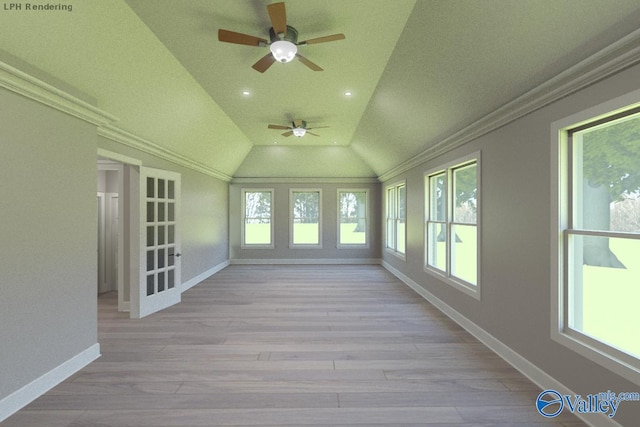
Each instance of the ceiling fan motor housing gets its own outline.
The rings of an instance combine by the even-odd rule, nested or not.
[[[298,31],[294,27],[287,25],[286,28],[287,28],[286,33],[282,39],[279,36],[271,26],[269,30],[270,39],[272,43],[281,40],[285,40],[297,45],[298,37]]]

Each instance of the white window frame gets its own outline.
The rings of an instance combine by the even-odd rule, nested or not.
[[[275,248],[275,224],[274,220],[275,204],[275,190],[272,188],[241,188],[241,199],[242,197],[241,206],[242,211],[241,232],[241,249],[271,249]],[[267,192],[271,193],[270,220],[270,244],[247,244],[245,241],[246,209],[246,193],[251,193],[253,192]]]
[[[423,239],[424,255],[423,263],[424,271],[437,277],[447,284],[479,300],[481,299],[481,214],[482,197],[481,192],[481,153],[478,151],[426,171],[423,178],[425,198]],[[471,224],[454,222],[453,213],[453,182],[452,178],[454,170],[473,164],[476,166],[476,179],[477,197],[476,228],[477,243],[476,252],[476,285],[455,276],[451,273],[452,251],[451,243],[452,235],[451,231],[453,225],[473,225]],[[446,228],[446,263],[445,270],[441,270],[429,264],[429,246],[428,225],[432,222],[442,222]],[[445,221],[432,221],[430,217],[431,211],[430,207],[431,197],[429,183],[429,178],[443,173],[445,177]]]
[[[569,233],[571,205],[569,186],[570,178],[569,131],[580,126],[598,121],[640,107],[640,89],[624,95],[552,123],[551,130],[551,252],[551,338],[581,355],[640,386],[640,359],[619,350],[570,328],[567,321],[568,317],[566,301],[569,270],[569,261],[566,255],[566,247]]]
[[[289,247],[299,249],[321,249],[323,240],[323,223],[322,218],[323,214],[322,205],[322,189],[318,188],[291,188],[289,194]],[[312,193],[317,191],[318,195],[318,244],[294,244],[294,203],[293,199],[294,193]]]
[[[370,224],[369,190],[361,188],[355,189],[348,188],[350,189],[337,189],[337,248],[341,249],[350,248],[369,248]],[[365,243],[340,243],[341,235],[341,217],[340,206],[341,198],[340,200],[341,193],[365,193]]]
[[[407,225],[406,213],[407,211],[407,187],[406,180],[401,180],[389,185],[385,187],[385,250],[403,260],[406,260],[406,247]],[[397,245],[398,239],[398,226],[400,219],[398,216],[399,208],[398,195],[398,189],[403,187],[405,190],[405,204],[404,208],[405,216],[405,227],[404,234],[405,248],[404,252],[398,251]],[[392,229],[393,235],[391,241],[389,241],[389,225],[391,221],[392,225]],[[393,199],[391,202],[389,196],[390,192],[393,192]],[[390,209],[390,205],[392,205],[392,209]]]

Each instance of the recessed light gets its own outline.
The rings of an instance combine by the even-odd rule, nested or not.
[[[247,96],[251,95],[251,92],[247,90],[243,90],[242,93],[242,95]]]
[[[344,94],[345,96],[349,97],[353,95],[354,94],[350,91],[345,91]]]

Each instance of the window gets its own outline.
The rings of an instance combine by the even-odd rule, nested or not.
[[[425,179],[425,269],[443,277],[450,283],[464,291],[478,297],[478,267],[479,243],[478,234],[479,198],[479,169],[478,164],[479,152],[468,158],[462,159],[427,173]]]
[[[399,255],[403,256],[405,252],[406,232],[406,185],[404,181],[387,187],[386,192],[386,212],[387,216],[386,225],[386,245],[387,249]]]
[[[322,228],[321,219],[321,190],[291,190],[290,194],[291,218],[291,240],[290,242],[291,246],[321,247],[321,232]]]
[[[243,197],[242,201],[243,205],[242,210],[244,217],[242,224],[242,247],[248,248],[253,247],[258,247],[273,248],[274,230],[272,218],[273,216],[273,195],[274,191],[271,189],[261,189],[259,190],[242,190]]]
[[[368,190],[338,190],[338,247],[368,246]]]
[[[562,239],[563,253],[566,261],[563,289],[563,324],[566,332],[589,344],[605,344],[609,354],[625,353],[636,359],[640,358],[640,342],[637,329],[640,324],[640,257],[640,128],[640,108],[567,129],[567,177],[566,186],[567,220]]]

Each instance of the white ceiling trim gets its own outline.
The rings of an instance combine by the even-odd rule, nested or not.
[[[116,117],[51,85],[24,72],[4,62],[0,61],[0,86],[23,96],[34,100],[50,107],[88,122],[99,126],[108,124],[118,120]]]
[[[155,156],[179,165],[221,180],[227,182],[231,181],[232,177],[203,164],[170,150],[121,129],[113,125],[106,125],[98,128],[98,135],[132,148]]]
[[[494,111],[468,126],[430,147],[418,155],[383,173],[377,178],[382,182],[386,181],[442,154],[472,141],[515,120],[614,74],[640,62],[640,29],[633,32],[572,67]]]
[[[377,178],[358,177],[350,178],[318,177],[317,178],[301,177],[297,177],[281,178],[277,177],[273,178],[248,177],[243,177],[239,178],[233,178],[231,181],[232,184],[286,184],[290,183],[315,184],[370,184],[379,183]]]

